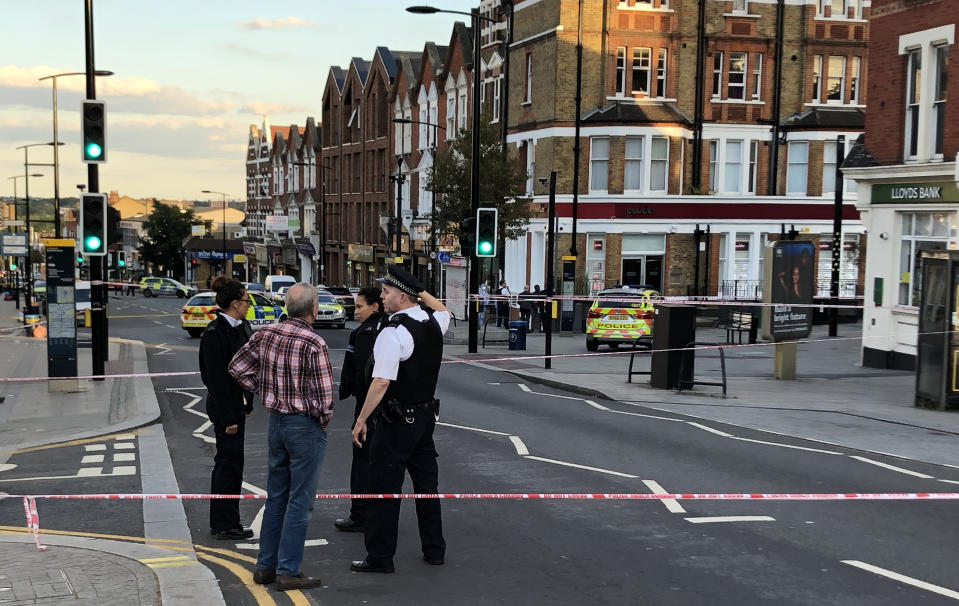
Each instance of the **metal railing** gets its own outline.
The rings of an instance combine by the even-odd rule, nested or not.
[[[723,280],[718,293],[720,299],[729,300],[761,300],[763,295],[763,285],[761,280]],[[839,298],[853,298],[860,295],[861,289],[857,280],[841,280],[839,284]],[[830,297],[830,282],[821,280],[816,285],[815,298]]]

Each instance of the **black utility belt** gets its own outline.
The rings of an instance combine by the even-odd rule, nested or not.
[[[390,424],[404,419],[408,423],[412,423],[415,418],[415,414],[419,411],[428,410],[438,418],[440,405],[440,400],[435,398],[429,401],[416,403],[401,403],[394,398],[380,404],[378,408],[379,418],[386,424]]]

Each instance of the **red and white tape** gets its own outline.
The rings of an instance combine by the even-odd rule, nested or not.
[[[26,519],[26,523],[28,531],[33,534],[37,548],[41,551],[44,551],[48,548],[40,543],[39,532],[39,515],[34,497],[23,496],[23,501]]]

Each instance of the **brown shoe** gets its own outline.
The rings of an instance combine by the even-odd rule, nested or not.
[[[255,583],[265,585],[273,583],[277,577],[275,570],[254,568],[253,579]]]
[[[309,589],[322,586],[322,581],[318,578],[305,576],[301,573],[297,575],[276,575],[276,589],[280,591],[297,590]]]

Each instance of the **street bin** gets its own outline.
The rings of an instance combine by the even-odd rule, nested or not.
[[[515,350],[526,351],[526,339],[527,323],[524,321],[509,321],[509,350]]]
[[[696,340],[696,306],[668,303],[656,303],[654,309],[653,340],[653,350],[650,368],[651,374],[650,383],[653,388],[675,389],[682,383],[691,382],[693,378],[694,361],[693,352],[684,351],[685,346]],[[685,376],[680,376],[681,366]],[[683,364],[684,357],[688,360]]]

